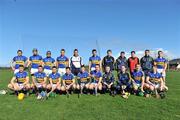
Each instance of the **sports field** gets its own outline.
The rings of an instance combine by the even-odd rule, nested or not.
[[[85,95],[80,97],[79,100],[77,95],[73,95],[68,98],[64,95],[65,96],[58,96],[55,98],[48,99],[47,101],[37,101],[34,95],[29,96],[31,97],[26,98],[22,101],[18,101],[16,96],[10,95],[0,95],[0,120],[121,120],[142,119],[142,120],[146,119],[152,120],[150,119],[159,120],[180,120],[180,72],[168,72],[167,77],[167,84],[169,88],[168,94],[166,99],[145,98],[131,95],[128,100],[122,99],[119,95],[114,98],[108,95],[101,95],[97,97]],[[8,70],[0,70],[0,89],[5,89],[8,83],[12,76],[12,73]]]

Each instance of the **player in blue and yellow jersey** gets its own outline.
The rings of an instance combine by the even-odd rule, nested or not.
[[[95,49],[92,50],[92,55],[89,59],[89,72],[94,71],[97,64],[98,65],[99,65],[101,69],[101,59],[97,54],[97,50]]]
[[[129,72],[127,72],[126,68],[123,64],[123,66],[121,66],[121,70],[118,74],[117,88],[117,92],[120,92],[121,93],[123,98],[128,98],[128,95],[125,94],[131,92],[132,84],[132,80],[131,76]]]
[[[38,68],[38,72],[35,73],[34,76],[32,76],[33,83],[32,88],[33,89],[36,91],[36,89],[39,94],[40,92],[45,90],[46,88],[47,83],[46,85],[47,78],[46,75],[43,71],[43,66],[40,65]]]
[[[144,88],[143,90],[144,85],[145,77],[144,73],[141,68],[141,66],[142,65],[138,64],[137,63],[136,68],[132,74],[132,80],[134,92],[137,93],[141,91],[141,92],[144,92]],[[138,91],[139,89],[140,91]]]
[[[59,74],[64,75],[66,72],[66,67],[69,67],[69,60],[65,55],[65,49],[61,49],[61,54],[58,58],[57,56],[56,63],[57,68],[58,66],[58,73],[61,73]]]
[[[90,75],[91,77],[91,81],[92,79],[90,86],[90,90],[95,90],[95,95],[97,95],[97,90],[102,91],[102,72],[100,70],[100,65],[97,64],[95,67],[95,70],[91,71]]]
[[[114,84],[115,78],[113,72],[111,71],[111,67],[110,66],[106,66],[105,69],[105,73],[104,73],[102,78],[103,88],[103,92],[106,93],[107,91],[111,93],[109,94],[113,96],[115,95],[115,88]]]
[[[13,77],[10,82],[10,84],[8,84],[8,88],[14,91],[16,92],[14,93],[17,93],[21,91],[25,92],[26,91],[27,92],[30,88],[29,79],[28,74],[25,70],[24,72],[24,66],[23,65],[19,65],[19,72],[16,73]]]
[[[11,67],[14,72],[15,75],[18,71],[19,73],[19,66],[21,65],[26,66],[27,60],[28,60],[27,57],[23,56],[22,53],[23,53],[22,50],[18,50],[17,52],[17,56],[14,57],[11,64]]]
[[[49,92],[54,92],[55,91],[59,93],[61,89],[61,76],[57,71],[57,67],[55,66],[52,67],[52,72],[49,76],[49,81],[51,83],[47,85],[47,89],[51,91]]]
[[[157,67],[157,72],[161,74],[162,74],[162,78],[165,84],[166,71],[167,67],[167,62],[168,62],[163,56],[163,52],[162,51],[158,51],[158,59],[157,57],[154,61],[154,65],[158,66]]]
[[[66,73],[62,76],[62,80],[63,84],[62,87],[62,91],[66,91],[67,93],[71,92],[71,91],[76,89],[76,86],[74,76],[71,72],[71,71],[70,67],[66,67]]]
[[[79,84],[77,84],[77,89],[80,90],[80,93],[83,94],[83,90],[89,91],[87,90],[89,90],[90,82],[90,77],[89,73],[85,70],[85,66],[83,64],[81,67],[81,72],[78,73],[77,78]]]
[[[162,91],[167,90],[165,86],[162,78],[162,74],[158,73],[157,70],[157,66],[154,65],[153,68],[153,72],[150,72],[147,77],[146,79],[146,83],[144,85],[146,88],[147,89],[153,92],[154,90],[157,96],[158,95],[158,91]]]
[[[51,51],[47,51],[46,56],[47,57],[43,59],[44,73],[45,71],[47,78],[52,72],[52,66],[56,65],[55,64],[55,59],[51,57]]]
[[[31,71],[31,76],[35,75],[33,74],[37,72],[38,72],[38,66],[41,65],[42,65],[42,56],[38,55],[38,50],[37,49],[33,49],[33,56],[30,56],[28,66],[32,67],[31,68],[30,73]]]

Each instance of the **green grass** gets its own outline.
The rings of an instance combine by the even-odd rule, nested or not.
[[[150,119],[159,120],[171,120],[180,119],[180,72],[168,72],[167,77],[167,84],[169,88],[168,94],[166,99],[145,98],[131,95],[128,100],[124,100],[119,95],[114,98],[108,95],[102,95],[98,97],[85,95],[78,99],[77,95],[73,95],[68,98],[65,96],[58,96],[54,99],[49,99],[46,101],[36,101],[35,96],[31,96],[22,101],[18,101],[16,96],[10,95],[0,95],[0,120],[32,120],[120,120],[147,119],[152,120]],[[0,89],[5,89],[12,76],[11,72],[7,70],[0,70]]]

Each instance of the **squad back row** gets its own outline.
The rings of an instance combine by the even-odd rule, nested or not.
[[[155,91],[156,94],[160,93],[168,89],[165,83],[166,72],[167,66],[167,60],[163,56],[163,51],[158,51],[158,57],[154,60],[150,55],[150,50],[145,50],[145,55],[140,60],[136,56],[135,51],[131,51],[131,56],[127,59],[125,56],[125,52],[121,52],[119,57],[115,60],[113,56],[111,50],[107,50],[107,54],[102,60],[97,54],[97,52],[94,48],[92,51],[92,55],[89,59],[89,70],[86,72],[85,67],[82,62],[82,57],[79,56],[77,48],[74,51],[74,55],[69,59],[65,54],[65,50],[61,48],[60,56],[55,59],[51,57],[51,51],[47,51],[46,58],[42,58],[38,53],[38,49],[33,49],[33,55],[28,58],[22,55],[22,50],[18,50],[17,53],[18,55],[14,57],[11,66],[14,72],[14,76],[8,86],[10,89],[18,93],[18,92],[23,90],[25,91],[33,89],[37,92],[45,90],[49,92],[60,91],[68,92],[75,89],[79,90],[82,95],[84,89],[91,93],[97,94],[98,90],[104,92],[109,91],[113,95],[117,93],[121,93],[123,97],[127,98],[129,96],[124,93],[133,93],[137,94],[142,93],[150,94],[150,93]],[[32,84],[29,83],[28,72],[24,71],[24,67],[29,67],[32,78]],[[118,73],[118,77],[117,84],[115,84],[115,77],[113,73],[115,69]],[[75,77],[76,78],[78,82],[75,81]],[[104,74],[101,72],[103,70]]]

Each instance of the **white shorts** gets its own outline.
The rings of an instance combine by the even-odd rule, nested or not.
[[[161,74],[162,74],[163,78],[164,77],[166,76],[166,72],[163,72],[164,69],[157,69],[157,72]]]
[[[56,88],[57,86],[57,84],[52,84],[51,86],[52,88]]]
[[[36,68],[31,68],[30,72],[32,73],[30,74],[34,74],[39,71],[38,70],[37,68]]]
[[[82,88],[86,86],[87,85],[89,85],[89,83],[80,83],[80,87]]]
[[[38,83],[36,85],[37,88],[42,88],[43,87],[42,84]]]
[[[91,84],[95,86],[99,85],[97,84],[99,83],[92,82]]]
[[[15,74],[19,72],[19,69],[15,69],[14,71],[14,75]]]
[[[141,87],[141,84],[139,84],[135,82],[133,84],[134,87],[139,87],[137,88]]]
[[[61,76],[65,74],[66,72],[66,68],[58,68],[58,72]]]
[[[44,69],[44,73],[45,73],[47,77],[52,73],[52,70],[46,69]]]
[[[91,71],[94,71],[95,69],[95,67],[91,67]]]
[[[157,84],[153,84],[157,90],[158,87],[159,88],[160,88],[160,84],[159,83]]]
[[[25,88],[24,87],[24,85],[22,84],[18,84],[18,87],[21,89]]]

